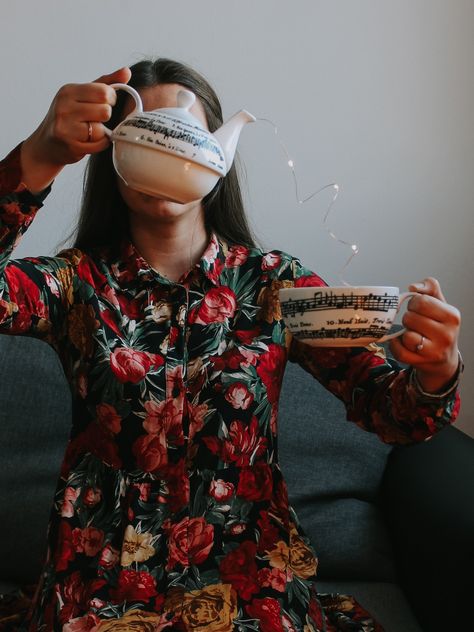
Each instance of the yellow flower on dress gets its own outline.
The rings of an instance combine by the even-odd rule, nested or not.
[[[269,562],[272,567],[277,568],[281,570],[286,570],[289,564],[289,560],[290,552],[289,548],[285,542],[280,540],[276,543],[276,547],[268,553]]]
[[[184,594],[183,608],[181,615],[183,620],[186,625],[188,630],[195,632],[232,632],[234,629],[233,620],[237,615],[237,598],[236,593],[230,584],[214,584],[206,586],[203,590],[195,590]]]
[[[73,285],[73,281],[74,275],[72,270],[70,266],[58,269],[56,273],[57,278],[62,289],[63,296],[64,296],[67,304],[72,305],[74,301]]]
[[[289,569],[297,576],[304,579],[307,579],[315,574],[317,569],[318,561],[314,554],[313,550],[307,545],[298,533],[294,526],[290,533],[290,541],[289,546],[283,541],[278,541],[273,550],[268,553],[268,557],[270,565],[283,571]]]
[[[165,614],[160,615],[157,613],[134,609],[127,612],[120,618],[113,618],[105,620],[92,628],[89,632],[159,632],[168,628],[170,623]]]
[[[270,324],[275,320],[278,321],[282,319],[282,315],[279,298],[279,289],[284,288],[293,287],[295,282],[283,280],[272,280],[270,287],[266,287],[260,291],[257,302],[261,309],[259,311],[256,319],[265,321]]]
[[[130,565],[134,562],[143,562],[147,560],[155,554],[155,549],[151,544],[153,536],[152,533],[147,532],[140,534],[137,533],[133,526],[128,525],[125,531],[122,547],[121,560],[121,565],[125,567]]]
[[[316,574],[318,563],[317,559],[312,548],[307,545],[298,533],[297,529],[293,528],[290,533],[289,565],[294,574],[303,579],[307,579]]]

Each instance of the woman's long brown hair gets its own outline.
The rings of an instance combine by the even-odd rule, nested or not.
[[[84,179],[83,200],[77,226],[73,234],[73,246],[87,252],[94,248],[106,246],[114,250],[128,234],[128,210],[119,192],[117,184],[117,175],[112,164],[112,147],[89,157]],[[164,58],[153,60],[143,60],[131,66],[132,76],[128,84],[137,89],[168,83],[177,83],[194,92],[203,105],[210,131],[214,132],[223,122],[221,105],[215,92],[205,78],[192,68],[182,63]],[[203,200],[206,229],[215,233],[230,244],[240,244],[250,247],[254,246],[255,242],[245,214],[235,162],[226,176],[220,179],[214,188]],[[113,129],[122,119],[127,95],[119,90],[111,118],[107,125]]]

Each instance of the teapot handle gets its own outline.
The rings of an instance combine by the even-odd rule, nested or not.
[[[141,98],[138,92],[132,87],[126,84],[119,83],[115,83],[109,86],[116,90],[123,90],[129,93],[133,98],[135,102],[135,109],[127,116],[130,116],[144,112],[143,111],[143,106]],[[106,135],[110,138],[112,135],[114,130],[111,130],[104,125],[104,130]]]

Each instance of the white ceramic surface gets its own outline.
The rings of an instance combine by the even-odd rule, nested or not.
[[[219,178],[226,175],[232,164],[240,132],[245,124],[257,120],[245,110],[240,111],[225,123],[213,134],[204,128],[201,123],[189,110],[196,98],[191,91],[183,89],[178,92],[177,107],[156,109],[145,113],[139,93],[127,84],[112,84],[113,89],[126,91],[134,98],[136,107],[113,131],[106,131],[113,142],[113,160],[116,171],[128,186],[147,194],[183,203],[202,198],[212,190]]]
[[[295,337],[313,346],[330,347],[341,347],[364,346],[374,342],[383,342],[402,334],[405,329],[389,334],[395,318],[403,302],[415,294],[414,292],[399,293],[399,288],[386,286],[333,286],[331,287],[305,287],[280,289],[279,294],[282,313],[285,323]]]

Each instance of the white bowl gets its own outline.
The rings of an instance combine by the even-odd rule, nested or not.
[[[413,293],[399,294],[399,288],[386,286],[333,286],[331,287],[304,287],[279,289],[279,295],[283,319],[293,336],[313,346],[330,347],[341,347],[364,346],[374,342],[382,342],[404,331],[388,336],[400,304]]]

